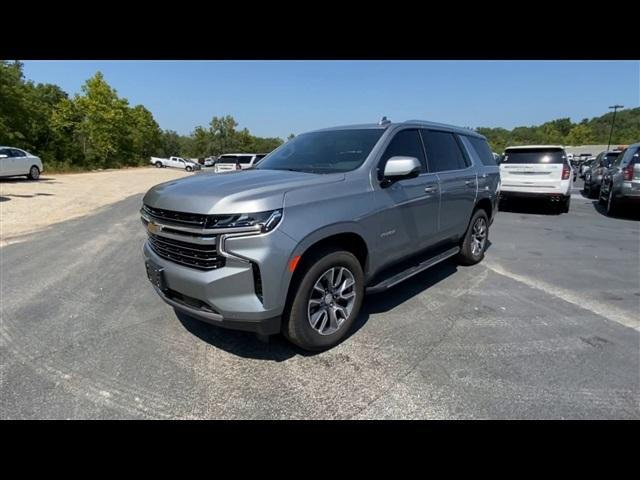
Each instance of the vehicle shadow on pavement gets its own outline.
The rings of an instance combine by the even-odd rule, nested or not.
[[[640,220],[640,210],[636,206],[630,205],[623,205],[619,207],[614,216],[608,218],[622,219],[620,220],[634,220],[636,221]],[[597,199],[592,202],[595,211],[604,216],[607,216],[606,207],[602,205],[600,205]]]
[[[297,355],[308,356],[313,356],[323,353],[305,351],[288,342],[281,334],[271,336],[268,342],[261,341],[255,334],[221,328],[193,318],[182,312],[174,310],[177,317],[187,331],[209,344],[232,354],[245,358],[282,362]],[[447,260],[382,293],[366,296],[361,311],[349,333],[342,342],[346,341],[366,324],[371,314],[383,313],[391,310],[453,274],[457,271],[458,266],[455,261]]]
[[[36,193],[32,194],[28,194],[30,195],[24,194],[6,194],[7,197],[26,198],[32,198],[36,196],[55,196],[55,194],[49,193]]]
[[[9,201],[12,199],[2,196],[0,196],[0,202],[4,202]]]
[[[47,182],[47,184],[56,183],[60,183],[56,181],[54,177],[41,177],[36,181],[22,177],[9,177],[7,178],[1,178],[0,183],[32,183],[36,185],[40,182]]]

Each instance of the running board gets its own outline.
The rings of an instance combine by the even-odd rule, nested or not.
[[[366,294],[378,293],[392,287],[413,276],[459,253],[460,249],[459,247],[454,247],[441,253],[390,277],[372,286],[366,288]]]

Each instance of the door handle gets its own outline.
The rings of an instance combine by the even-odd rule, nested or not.
[[[436,191],[436,186],[428,186],[423,190],[427,193],[432,193]]]

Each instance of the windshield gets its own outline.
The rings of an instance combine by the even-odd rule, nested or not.
[[[260,169],[289,170],[313,173],[335,173],[351,171],[361,166],[383,133],[385,129],[372,128],[370,129],[356,129],[334,130],[306,133],[295,137],[265,157],[256,168]]]
[[[517,149],[507,149],[502,163],[513,164],[560,164],[564,163],[565,155],[563,149],[545,148],[519,148]]]

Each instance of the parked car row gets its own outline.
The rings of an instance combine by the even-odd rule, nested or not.
[[[590,198],[596,198],[599,196],[603,175],[612,165],[616,158],[620,155],[621,151],[613,150],[615,151],[602,152],[593,160],[588,165],[584,165],[584,193]]]

